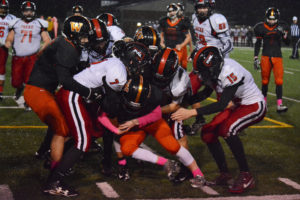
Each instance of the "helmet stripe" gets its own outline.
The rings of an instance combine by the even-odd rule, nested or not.
[[[203,51],[209,47],[211,46],[206,46],[204,47],[199,50],[198,51],[194,57],[193,60],[193,69],[197,71],[197,61],[199,56]]]
[[[172,49],[168,48],[167,48],[162,56],[158,69],[157,73],[158,72],[161,76],[162,75],[166,64],[166,62],[170,53]]]
[[[107,15],[107,26],[109,26],[113,25],[113,19],[112,15],[108,14]]]
[[[154,29],[152,27],[151,30],[153,34],[153,45],[156,46],[157,36]]]
[[[31,7],[31,2],[29,1],[27,1],[27,7]]]
[[[140,74],[140,83],[138,88],[138,92],[135,100],[135,103],[138,103],[140,99],[143,87],[143,78]]]
[[[102,38],[102,33],[100,25],[98,20],[96,19],[92,19],[93,24],[94,24],[97,37],[98,38]]]

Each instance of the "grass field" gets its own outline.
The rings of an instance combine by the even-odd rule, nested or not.
[[[275,86],[273,76],[270,82],[268,100],[268,112],[264,121],[253,127],[247,129],[241,133],[250,168],[256,179],[256,187],[241,196],[250,196],[297,194],[300,200],[300,191],[279,181],[278,177],[287,178],[300,184],[300,80],[300,61],[288,59],[292,49],[283,49],[285,73],[283,90],[284,94],[284,102],[289,108],[288,113],[276,114]],[[34,159],[34,154],[43,138],[46,128],[29,128],[25,126],[44,126],[33,112],[27,112],[21,109],[6,109],[0,108],[0,185],[8,185],[13,194],[13,198],[17,200],[52,199],[64,199],[60,197],[43,196],[41,190],[46,179],[48,172],[43,166],[43,162]],[[80,192],[80,196],[73,199],[108,199],[96,186],[96,182],[108,182],[117,193],[120,199],[151,199],[174,198],[205,198],[212,197],[201,190],[191,188],[188,182],[178,185],[174,185],[168,181],[164,172],[160,167],[146,163],[142,165],[133,160],[128,161],[131,168],[131,179],[127,182],[123,182],[113,177],[104,177],[100,172],[100,156],[96,154],[85,156],[83,161],[76,165],[75,174],[67,178],[68,182]],[[213,179],[219,172],[208,150],[201,140],[199,134],[189,138],[190,150],[198,162],[208,180]],[[260,72],[253,70],[253,48],[236,48],[230,56],[235,59],[252,73],[258,86],[260,87]],[[225,142],[221,141],[224,147],[229,167],[233,175],[237,175],[237,165]],[[168,157],[167,153],[150,137],[144,142],[157,152]],[[222,187],[212,187],[219,193],[218,197],[227,197],[234,196]],[[14,91],[10,85],[10,79],[7,75],[7,80],[5,88],[5,95],[13,95]],[[14,100],[6,99],[0,106],[15,106]],[[10,71],[10,57],[7,65],[8,76]],[[209,104],[212,99],[204,101]],[[4,199],[1,195],[0,189],[0,200]],[[209,116],[207,121],[213,117]]]

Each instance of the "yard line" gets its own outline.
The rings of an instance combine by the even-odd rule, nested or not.
[[[297,190],[300,190],[300,185],[298,183],[291,180],[287,178],[278,178],[278,180],[286,184],[287,185],[288,185],[292,187]]]
[[[14,106],[0,106],[0,109],[24,109],[24,107]]]
[[[292,71],[300,72],[300,69],[288,68],[284,68]]]
[[[120,197],[117,193],[112,187],[111,185],[106,182],[97,182],[96,184],[97,186],[107,198],[118,198]]]
[[[8,185],[0,185],[0,200],[11,200],[15,199],[13,197],[13,195]]]
[[[218,197],[200,198],[177,198],[159,199],[162,200],[242,200],[240,199],[247,200],[299,200],[300,198],[300,194],[294,194],[290,195],[274,195],[256,196],[241,196],[223,197]],[[141,200],[152,200],[150,199],[138,199]]]
[[[299,103],[300,103],[300,100],[295,99],[283,96],[282,98],[285,99]],[[269,92],[267,93],[270,94],[272,96],[276,96],[276,94]]]
[[[284,73],[290,74],[294,74],[294,72],[291,72],[284,70]]]
[[[200,188],[203,192],[208,194],[211,195],[219,195],[219,193],[211,188],[212,187],[205,186]]]

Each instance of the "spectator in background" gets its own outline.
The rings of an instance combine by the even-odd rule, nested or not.
[[[292,19],[293,21],[292,25],[290,27],[291,42],[293,47],[292,55],[289,57],[292,59],[297,59],[299,58],[298,47],[300,41],[299,40],[300,32],[298,24],[297,25],[298,20],[296,16],[295,15]]]
[[[53,38],[53,24],[52,17],[50,16],[47,17],[48,26],[47,30],[51,38]]]
[[[253,47],[253,38],[254,34],[251,26],[249,26],[247,30],[246,36],[246,40],[247,46],[252,47]]]
[[[246,38],[247,28],[243,25],[241,28],[240,34],[241,36],[241,46],[246,46]]]
[[[54,38],[57,38],[58,28],[58,21],[56,17],[54,15],[52,18],[53,26]]]
[[[233,42],[234,46],[238,46],[238,42],[239,44],[238,40],[239,41],[240,30],[238,26],[235,26],[234,30],[233,31]]]

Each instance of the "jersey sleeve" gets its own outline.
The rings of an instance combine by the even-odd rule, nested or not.
[[[262,22],[257,24],[254,26],[254,33],[256,38],[261,38],[259,39],[263,38],[263,34],[262,27],[263,26]]]
[[[229,26],[226,18],[221,14],[212,14],[214,15],[210,16],[209,20],[211,25],[213,29],[217,34],[226,32],[229,28]]]
[[[15,24],[21,19],[18,18],[14,18],[13,20],[9,21],[9,25],[8,26],[9,30],[15,29],[14,28]]]
[[[49,24],[48,21],[38,18],[39,19],[37,19],[41,26],[41,32],[44,31],[46,31],[48,27]]]

